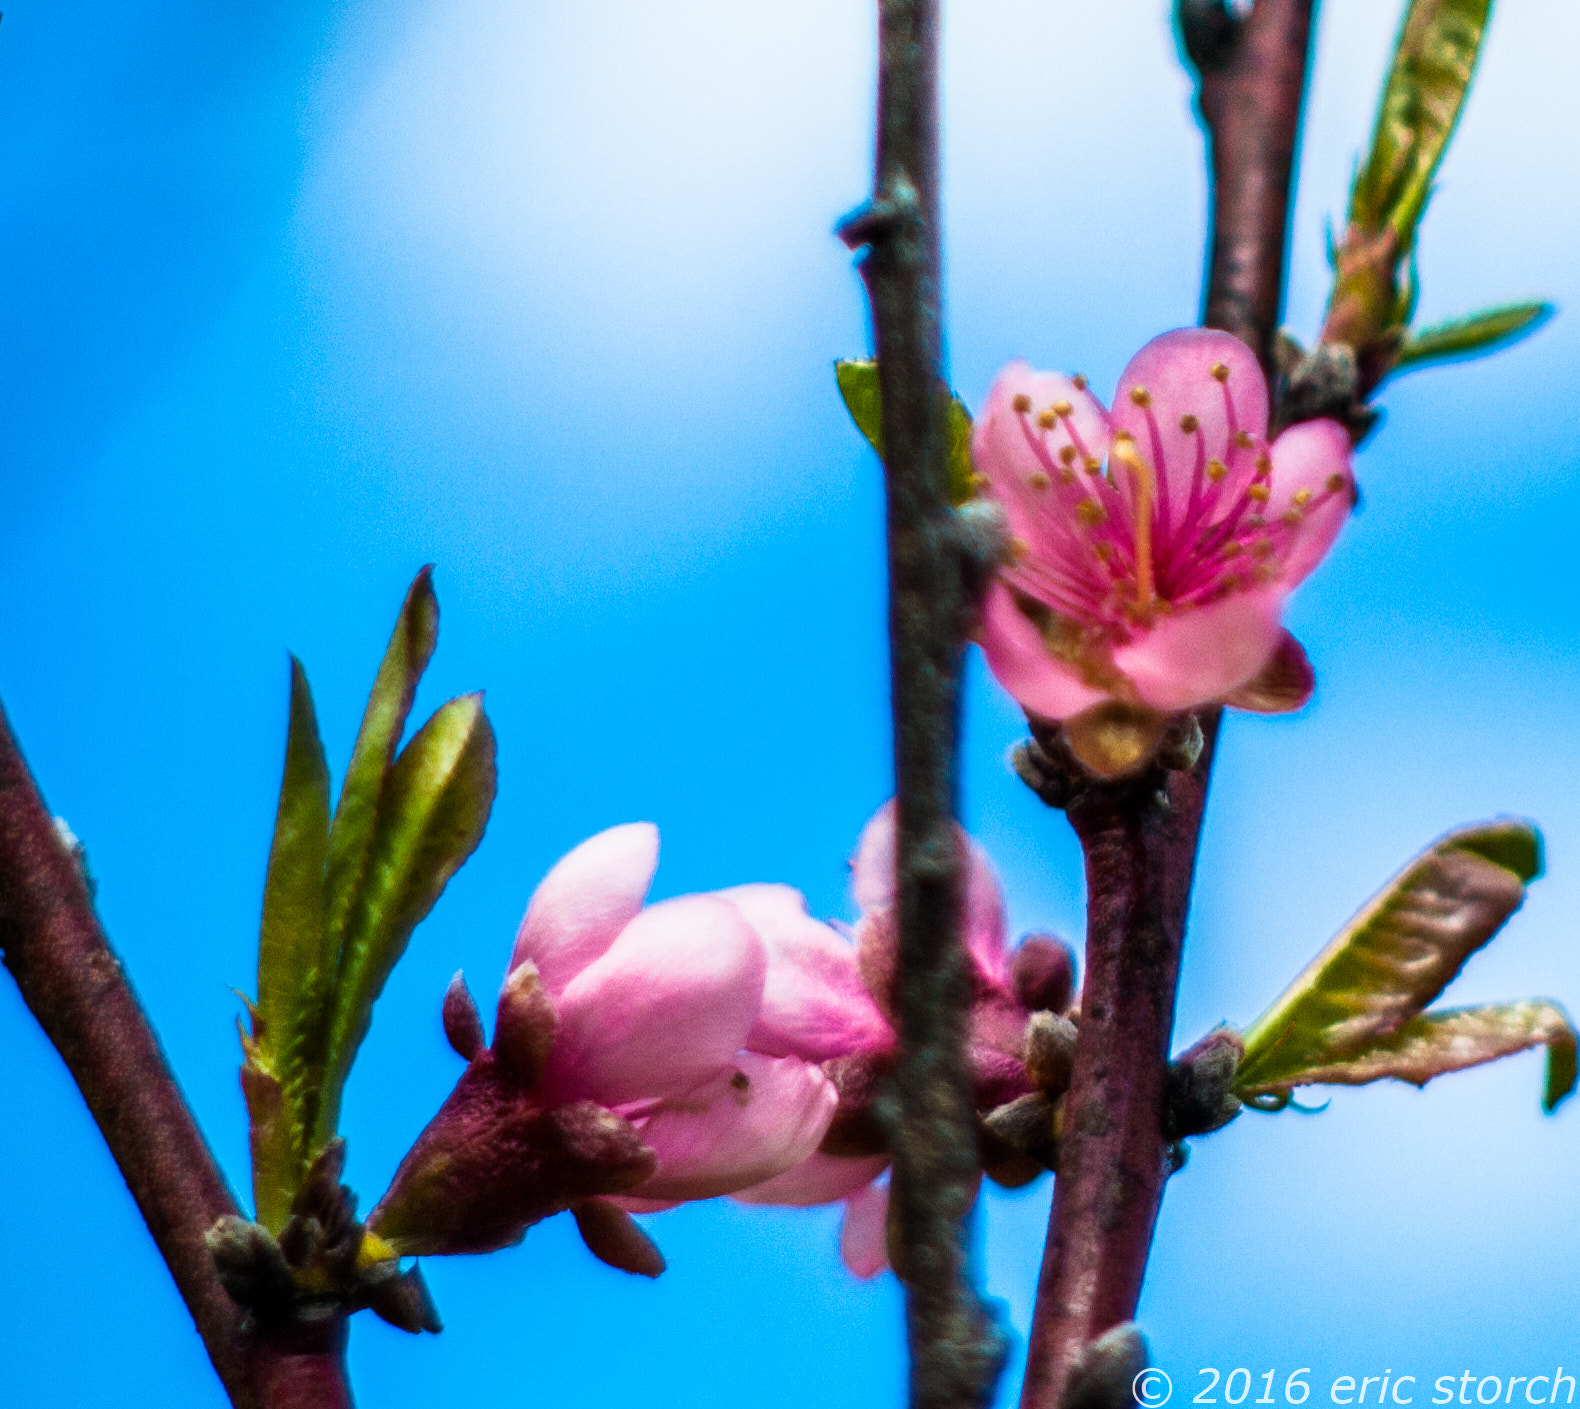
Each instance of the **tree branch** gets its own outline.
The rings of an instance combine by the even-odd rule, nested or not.
[[[1079,1034],[1061,1136],[1054,1200],[1030,1337],[1022,1409],[1060,1409],[1090,1347],[1100,1335],[1134,1317],[1170,1163],[1162,1117],[1180,959],[1199,838],[1221,713],[1217,707],[1200,712],[1204,748],[1190,771],[1081,789],[1066,806],[1085,852],[1088,890],[1088,940]],[[1292,176],[1307,73],[1312,0],[1258,0],[1248,16],[1237,20],[1221,0],[1178,0],[1182,46],[1201,74],[1198,99],[1211,153],[1213,199],[1203,322],[1237,335],[1257,353],[1276,400],[1278,385],[1272,350],[1282,309]],[[1103,1387],[1115,1404],[1128,1403],[1129,1383]]]
[[[1259,0],[1245,19],[1232,18],[1222,0],[1179,0],[1179,22],[1184,49],[1199,71],[1198,106],[1206,132],[1212,175],[1208,270],[1202,322],[1235,334],[1255,351],[1272,387],[1276,384],[1273,347],[1283,304],[1289,223],[1289,198],[1306,81],[1313,0]]]
[[[217,1219],[239,1212],[234,1198],[208,1148],[119,961],[99,926],[80,866],[64,845],[0,710],[0,949],[25,1001],[68,1066],[167,1265],[232,1402],[243,1409],[350,1404],[340,1366],[344,1338],[287,1344],[243,1336],[240,1310],[221,1285],[204,1238]],[[338,1379],[341,1399],[327,1392]]]
[[[891,669],[895,748],[899,941],[898,1006],[900,1041],[891,1126],[896,1269],[906,1285],[913,1407],[939,1409],[987,1404],[1004,1357],[1004,1341],[967,1279],[963,1221],[973,1201],[977,1168],[975,1123],[963,1028],[971,991],[960,933],[964,860],[955,819],[959,667],[971,613],[960,535],[948,497],[940,303],[937,128],[937,0],[880,0],[880,56],[876,168],[873,197],[839,231],[849,245],[869,247],[861,265],[872,309],[879,374],[888,501]]]
[[[1192,769],[1081,789],[1065,806],[1085,853],[1088,896],[1086,966],[1070,1091],[1065,1100],[1053,1205],[1032,1324],[1022,1403],[1024,1409],[1056,1409],[1087,1346],[1110,1328],[1133,1319],[1170,1163],[1162,1118],[1180,960],[1198,842],[1221,710],[1211,709],[1201,716],[1205,744]]]

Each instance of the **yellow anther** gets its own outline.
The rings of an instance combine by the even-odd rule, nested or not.
[[[1220,459],[1212,458],[1206,462],[1206,472],[1209,479],[1215,482],[1220,482],[1227,476],[1227,466]]]
[[[1037,423],[1043,430],[1051,430],[1057,425],[1057,413],[1052,410],[1044,410],[1037,415]]]
[[[1054,415],[1061,418],[1068,417],[1073,413],[1073,406],[1069,401],[1061,399],[1053,404],[1052,409]]]
[[[1199,420],[1194,414],[1186,413],[1180,418],[1179,425],[1181,431],[1187,434],[1195,433],[1199,427]]]
[[[1060,448],[1058,459],[1067,466],[1073,464],[1077,456],[1076,448],[1071,444],[1067,444]]]
[[[1287,510],[1280,516],[1283,523],[1291,527],[1297,527],[1302,521],[1303,516],[1298,509],[1292,508]]]
[[[1225,558],[1231,558],[1239,555],[1243,550],[1243,545],[1237,541],[1231,540],[1221,549],[1221,555]]]
[[[1312,489],[1303,487],[1295,492],[1292,496],[1292,503],[1298,507],[1303,507],[1310,503],[1313,497]]]
[[[1080,373],[1075,373],[1071,379],[1072,383],[1078,390],[1085,391],[1088,385],[1088,381],[1085,375]]]
[[[1346,479],[1341,473],[1334,473],[1329,476],[1326,482],[1326,488],[1331,493],[1337,493],[1345,487]]]
[[[1237,574],[1227,574],[1220,582],[1226,594],[1237,590],[1243,586],[1243,578]]]
[[[1074,470],[1067,467],[1061,470],[1059,477],[1061,484],[1068,486],[1076,483],[1077,476]]]
[[[1031,410],[1032,402],[1030,397],[1025,394],[1017,394],[1012,401],[1013,410],[1017,413],[1024,414]]]
[[[1251,550],[1254,557],[1260,560],[1269,556],[1273,551],[1273,545],[1270,540],[1264,538],[1256,541],[1253,545]]]
[[[969,485],[973,492],[980,493],[990,488],[991,481],[986,475],[979,473],[973,473],[969,479]]]
[[[1272,469],[1272,463],[1270,457],[1265,453],[1260,453],[1256,456],[1255,463],[1256,472],[1260,476],[1266,476],[1270,474]]]
[[[1107,563],[1112,556],[1113,551],[1112,546],[1107,541],[1099,540],[1093,544],[1093,550],[1101,561]]]
[[[1136,386],[1131,389],[1129,396],[1134,405],[1144,408],[1151,406],[1151,395],[1144,387]]]
[[[1241,448],[1248,449],[1253,447],[1254,443],[1254,438],[1248,431],[1242,430],[1236,433],[1234,438],[1237,445]]]
[[[1248,496],[1258,504],[1265,504],[1270,497],[1270,490],[1267,486],[1253,483],[1247,490]]]
[[[1084,464],[1086,469],[1089,474],[1096,475],[1100,473],[1102,466],[1100,460],[1089,456],[1085,458]]]
[[[1215,362],[1210,369],[1210,375],[1216,380],[1221,383],[1226,383],[1229,377],[1229,369],[1227,365],[1221,362]]]
[[[1101,523],[1106,517],[1106,513],[1103,507],[1097,500],[1089,498],[1081,501],[1077,508],[1077,514],[1083,524],[1091,527]]]
[[[1009,539],[1009,548],[1012,559],[1017,563],[1025,558],[1029,551],[1029,545],[1025,539],[1016,536]]]
[[[1041,492],[1045,491],[1050,487],[1051,481],[1047,474],[1039,470],[1028,475],[1027,482],[1034,491]]]

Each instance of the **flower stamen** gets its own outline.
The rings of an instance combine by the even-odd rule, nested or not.
[[[1144,614],[1153,610],[1155,596],[1154,571],[1152,556],[1152,519],[1156,482],[1151,468],[1137,450],[1133,437],[1121,431],[1114,439],[1110,455],[1128,468],[1135,479],[1135,571],[1137,604]]]

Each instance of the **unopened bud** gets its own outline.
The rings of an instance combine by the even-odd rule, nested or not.
[[[1227,1124],[1241,1112],[1241,1102],[1233,1093],[1234,1076],[1245,1049],[1240,1034],[1226,1025],[1210,1032],[1170,1065],[1165,1088],[1164,1137],[1171,1141],[1211,1132]]]
[[[1070,946],[1056,935],[1035,933],[1025,937],[1014,953],[1011,962],[1011,988],[1020,1002],[1028,1011],[1062,1013],[1069,1007],[1074,988],[1075,960]]]
[[[1077,1026],[1068,1016],[1040,1010],[1034,1013],[1028,1022],[1026,1030],[1026,1069],[1028,1077],[1041,1091],[1054,1095],[1062,1094],[1069,1087],[1077,1036]]]

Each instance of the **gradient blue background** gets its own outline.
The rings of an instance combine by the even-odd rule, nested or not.
[[[0,693],[49,801],[87,843],[103,913],[229,1177],[248,1184],[231,988],[250,989],[261,884],[283,748],[287,648],[307,663],[333,766],[342,766],[401,593],[420,563],[436,561],[444,629],[418,708],[484,686],[500,743],[500,792],[487,839],[417,935],[383,999],[345,1099],[351,1182],[370,1203],[461,1067],[440,1037],[439,997],[457,966],[491,994],[531,888],[562,851],[604,825],[647,817],[664,829],[659,895],[760,879],[796,883],[819,914],[849,915],[843,859],[888,785],[879,469],[843,417],[828,365],[869,345],[860,286],[830,228],[868,184],[873,52],[870,6],[844,0],[513,3],[507,0],[271,1],[250,7],[20,0],[0,28]],[[1384,876],[1449,825],[1514,811],[1545,827],[1552,873],[1451,997],[1580,996],[1580,656],[1572,548],[1580,498],[1580,325],[1568,311],[1519,349],[1389,387],[1386,424],[1359,458],[1366,503],[1290,615],[1320,674],[1315,701],[1296,718],[1229,720],[1209,814],[1179,1010],[1181,1046],[1221,1019],[1247,1023]],[[1332,1374],[1537,1374],[1578,1364],[1580,1112],[1539,1115],[1540,1058],[1528,1056],[1431,1086],[1340,1091],[1320,1117],[1249,1115],[1197,1147],[1168,1194],[1141,1317],[1185,1404],[1201,1367],[1314,1368],[1315,1406]],[[945,49],[948,323],[954,381],[973,404],[1011,355],[1089,374],[1104,393],[1144,339],[1196,316],[1203,228],[1202,149],[1161,3],[979,0],[950,6]],[[350,1360],[363,1405],[873,1406],[901,1402],[900,1299],[892,1277],[858,1284],[838,1264],[834,1210],[763,1212],[716,1201],[652,1219],[672,1270],[653,1286],[595,1264],[560,1218],[505,1254],[426,1265],[448,1330],[417,1340],[360,1317]],[[0,1405],[221,1404],[197,1338],[73,1086],[6,980],[0,998]],[[1504,6],[1420,247],[1425,319],[1534,294],[1580,310],[1578,11],[1535,1]],[[1294,242],[1289,321],[1309,338],[1327,290],[1322,224],[1338,218],[1398,13],[1377,0],[1323,6]],[[1001,864],[1014,926],[1081,931],[1082,880],[1069,830],[1006,771],[1018,712],[971,662],[965,775],[968,818]],[[977,1226],[986,1285],[1025,1332],[1050,1190],[1047,1183],[987,1198]]]

